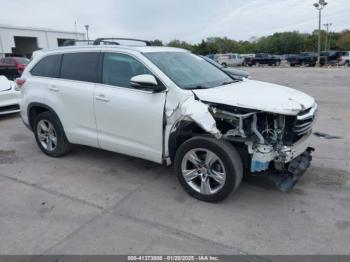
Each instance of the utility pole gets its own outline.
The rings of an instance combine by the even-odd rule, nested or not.
[[[325,50],[326,52],[329,48],[328,49],[328,44],[330,47],[330,37],[327,36],[329,36],[329,29],[332,25],[332,23],[325,23],[324,26],[326,27],[326,31],[325,44]],[[328,39],[328,37],[329,38],[329,42]]]
[[[320,66],[320,61],[321,43],[321,18],[322,10],[328,3],[324,0],[319,0],[319,2],[318,3],[314,3],[313,5],[319,12],[319,19],[318,36],[318,49],[317,62],[317,66]]]
[[[86,34],[88,42],[89,40],[89,25],[88,24],[84,25],[84,26],[86,30],[86,32],[87,36]]]
[[[75,28],[76,40],[78,40],[78,36],[77,27],[77,20],[74,21]]]

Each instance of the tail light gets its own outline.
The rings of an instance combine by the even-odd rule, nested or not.
[[[21,88],[25,82],[26,80],[23,78],[18,78],[15,80],[16,86],[17,88]]]
[[[17,64],[17,67],[16,65],[19,74],[21,75],[23,72],[26,66],[25,64]]]

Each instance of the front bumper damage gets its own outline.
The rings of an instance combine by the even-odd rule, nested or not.
[[[299,179],[306,171],[310,166],[312,159],[312,153],[315,149],[308,146],[308,141],[309,135],[305,135],[302,139],[292,146],[284,146],[279,149],[281,150],[272,150],[267,146],[259,148],[255,148],[252,157],[250,171],[253,176],[264,176],[272,180],[279,190],[283,192],[289,192],[295,186]]]
[[[313,149],[309,147],[309,138],[311,134],[312,124],[317,107],[317,103],[311,108],[300,113],[294,118],[288,116],[290,121],[287,123],[286,116],[274,113],[247,110],[220,104],[215,104],[208,102],[204,103],[195,97],[189,97],[180,103],[171,104],[169,100],[167,101],[165,115],[166,113],[167,124],[165,130],[165,136],[167,139],[165,145],[169,145],[169,137],[177,132],[181,129],[181,121],[193,122],[205,133],[213,135],[216,139],[225,139],[243,148],[242,144],[244,144],[244,148],[241,152],[243,161],[245,166],[253,176],[265,176],[271,179],[282,192],[286,192],[291,190],[310,165],[312,157],[310,156]],[[290,131],[296,134],[297,138],[293,138],[284,139],[284,135]],[[171,159],[169,156],[173,151],[166,147],[165,150],[167,158],[167,163],[171,164]],[[304,119],[310,119],[308,122]]]
[[[306,171],[309,167],[311,163],[312,159],[311,153],[315,149],[309,146],[306,151],[299,156],[294,159],[290,162],[288,164],[286,169],[282,171],[274,170],[275,171],[266,172],[267,177],[272,180],[279,190],[285,193],[291,191],[297,183],[300,177],[303,176]]]
[[[294,159],[301,154],[307,150],[309,143],[309,139],[311,132],[303,136],[299,141],[294,144],[290,146],[281,146],[276,149],[272,145],[258,144],[256,145],[252,143],[248,142],[246,143],[248,147],[248,151],[252,156],[251,164],[250,169],[251,172],[258,172],[267,170],[271,161],[273,161],[277,169],[287,163]]]

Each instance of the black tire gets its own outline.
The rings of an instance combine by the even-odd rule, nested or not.
[[[193,137],[182,144],[178,149],[176,153],[174,163],[175,171],[180,183],[186,192],[195,198],[203,201],[212,202],[216,202],[221,201],[227,197],[231,193],[237,190],[241,182],[243,174],[243,170],[242,161],[236,149],[227,141],[204,137]],[[221,161],[224,167],[224,171],[226,172],[226,178],[221,189],[211,194],[203,194],[193,189],[186,181],[182,173],[182,162],[187,152],[188,152],[194,149],[204,149],[209,150],[217,155]]]
[[[226,63],[222,63],[221,65],[226,68],[227,66],[227,64]]]
[[[346,61],[345,64],[345,66],[349,67],[350,65],[349,61]]]
[[[63,126],[58,118],[54,113],[47,111],[44,112],[39,114],[35,119],[33,129],[36,141],[38,145],[42,152],[51,157],[58,157],[62,156],[70,151],[71,147],[71,145],[68,141],[64,132]],[[38,131],[39,127],[39,123],[40,121],[44,121],[47,123],[51,123],[54,129],[54,133],[55,133],[57,139],[56,142],[56,146],[53,150],[49,150],[45,148],[42,144],[39,139]]]

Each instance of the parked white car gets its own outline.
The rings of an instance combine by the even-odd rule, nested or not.
[[[350,51],[341,51],[339,57],[339,65],[350,66]]]
[[[236,81],[226,73],[203,59],[185,50],[168,47],[105,45],[103,46],[67,47],[44,51],[37,54],[17,82],[22,91],[21,115],[25,124],[33,131],[38,145],[45,154],[54,157],[61,156],[68,152],[72,144],[81,144],[104,149],[169,165],[173,163],[180,183],[189,194],[203,201],[220,201],[237,189],[242,179],[243,172],[272,178],[283,192],[291,189],[310,164],[312,150],[309,146],[309,139],[317,106],[313,98],[301,92],[283,86],[251,80]]]
[[[4,76],[0,75],[0,115],[15,113],[20,111],[19,105],[21,96],[21,92],[15,89],[15,84],[14,82],[9,80]]]
[[[225,67],[230,66],[240,66],[243,64],[244,58],[239,55],[241,54],[218,54],[216,57],[216,62]]]

